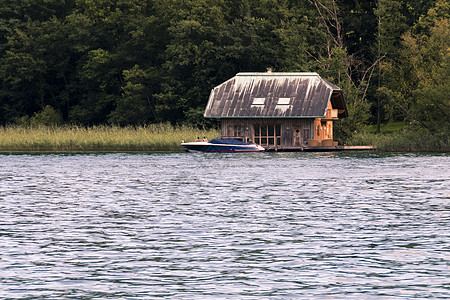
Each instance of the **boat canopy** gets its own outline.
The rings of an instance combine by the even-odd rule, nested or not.
[[[233,139],[213,139],[208,142],[208,143],[217,144],[221,144],[238,145],[247,145],[249,144]]]

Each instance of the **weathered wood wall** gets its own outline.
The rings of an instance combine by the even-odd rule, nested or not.
[[[278,141],[275,134],[275,141],[274,145],[268,145],[266,146],[287,147],[292,147],[296,146],[301,147],[304,141],[313,138],[313,123],[314,119],[265,119],[254,118],[250,119],[221,119],[221,134],[222,138],[234,138],[239,139],[245,142],[255,142],[255,126],[280,126],[280,138]]]

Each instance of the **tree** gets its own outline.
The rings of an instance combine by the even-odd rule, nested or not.
[[[376,120],[369,112],[376,114],[376,104],[369,110],[369,104],[380,103],[378,123],[390,119],[425,119],[446,117],[446,105],[441,100],[446,89],[437,82],[445,83],[445,57],[432,49],[446,49],[437,42],[445,40],[444,22],[446,1],[424,0],[315,0],[303,1],[281,0],[117,0],[44,0],[0,0],[0,123],[12,122],[23,116],[32,116],[49,105],[62,115],[65,121],[84,124],[115,123],[123,125],[151,122],[191,123],[200,126],[209,126],[202,116],[211,88],[242,71],[264,71],[269,67],[276,71],[316,71],[342,88],[352,117],[342,122],[340,130],[343,138],[351,134],[369,120]],[[413,49],[417,50],[420,55],[412,56]],[[423,67],[442,71],[429,72]],[[433,103],[424,95],[432,95]]]
[[[349,55],[344,41],[344,36],[342,26],[342,19],[340,15],[340,10],[335,0],[310,0],[310,2],[316,9],[322,24],[321,28],[327,36],[327,40],[326,47],[323,47],[321,54],[317,59],[319,73],[342,88],[344,92],[349,113],[349,118],[341,121],[336,127],[335,135],[342,143],[357,131],[361,130],[368,120],[369,116],[368,111],[369,105],[366,99],[366,94],[374,69],[373,64],[365,69],[363,73],[358,70],[359,62],[353,59],[352,55]]]
[[[71,107],[69,118],[71,122],[87,124],[111,122],[122,124],[133,124],[154,120],[154,115],[150,114],[145,117],[141,115],[150,110],[150,106],[145,108],[138,99],[144,99],[149,106],[154,99],[150,92],[157,93],[156,86],[159,82],[156,75],[146,74],[151,71],[155,74],[156,66],[162,63],[160,55],[165,46],[166,33],[163,28],[165,22],[160,20],[154,15],[152,2],[147,0],[129,1],[80,0],[78,1],[80,13],[88,19],[90,24],[91,43],[78,63],[78,84],[75,88],[79,93],[77,100]],[[142,82],[148,78],[149,82]]]
[[[378,0],[376,9],[375,10],[375,15],[377,18],[377,41],[376,52],[379,59],[378,68],[378,88],[379,90],[376,97],[377,103],[376,114],[377,112],[377,132],[379,133],[382,120],[382,94],[380,93],[380,89],[385,79],[393,75],[392,71],[398,63],[398,51],[401,41],[401,36],[405,31],[407,29],[406,18],[402,13],[402,4],[400,0]],[[390,120],[394,120],[394,116],[395,106],[390,102],[386,102],[388,114],[387,118]],[[389,84],[389,79],[386,83]]]
[[[61,74],[67,64],[60,60],[64,54],[63,44],[59,43],[61,34],[59,20],[52,19],[41,23],[28,21],[24,29],[16,28],[8,39],[7,48],[1,60],[0,74],[3,84],[3,89],[2,99],[3,109],[13,115],[19,116],[23,114],[31,114],[43,108],[47,104],[56,105],[55,92],[59,84],[55,82],[57,78],[49,78],[50,72],[57,76]],[[50,49],[53,45],[56,49]]]
[[[61,109],[58,96],[65,83],[66,76],[71,68],[71,52],[69,51],[63,23],[57,16],[63,16],[72,12],[75,5],[74,1],[62,1],[50,0],[46,1],[24,0],[14,1],[4,0],[0,9],[0,122],[11,122],[24,115],[30,115],[42,109],[48,104],[56,108]]]
[[[404,99],[406,103],[402,107],[409,120],[415,124],[425,128],[432,134],[441,134],[447,138],[450,128],[450,83],[448,79],[450,75],[450,4],[446,1],[440,0],[417,25],[418,30],[411,30],[403,35],[403,46],[401,52],[401,58],[404,63],[401,69],[403,76],[409,80],[405,80],[403,89],[408,97]]]
[[[110,123],[121,125],[126,125],[131,123],[138,124],[145,124],[154,120],[154,109],[151,102],[152,91],[148,87],[148,82],[151,77],[152,70],[146,72],[136,65],[129,70],[123,70],[124,83],[122,88],[123,92],[122,96],[118,99],[116,109],[109,115],[108,119]]]

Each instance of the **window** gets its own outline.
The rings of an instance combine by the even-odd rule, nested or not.
[[[239,137],[243,136],[243,126],[239,125],[235,125],[234,128],[234,137]]]
[[[273,146],[280,145],[281,143],[281,125],[255,125],[254,128],[254,142],[263,146]]]
[[[265,102],[265,98],[253,98],[252,106],[253,105],[260,105],[264,106]]]
[[[246,131],[248,131],[245,126],[241,125],[236,125],[232,126],[229,126],[228,129],[228,136],[225,138],[232,138],[243,142],[246,137]]]
[[[288,98],[279,98],[278,101],[278,103],[276,104],[281,105],[288,105],[290,104],[290,100],[292,99]]]
[[[310,130],[308,129],[304,129],[303,132],[303,142],[306,146],[307,145],[307,141],[310,137]]]
[[[288,98],[278,98],[278,101],[276,106],[275,109],[278,110],[277,114],[284,114],[288,111],[287,110],[291,108],[290,101],[292,99]]]

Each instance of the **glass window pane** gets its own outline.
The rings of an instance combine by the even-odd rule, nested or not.
[[[261,138],[261,145],[267,145],[267,138]]]
[[[267,136],[267,126],[261,126],[261,136]]]
[[[268,126],[268,135],[270,136],[274,136],[274,126],[272,125],[270,126]]]
[[[274,138],[273,137],[268,139],[269,143],[269,145],[274,145]]]
[[[255,126],[254,128],[255,132],[255,136],[259,136],[260,134],[260,126],[256,125]]]
[[[276,136],[281,136],[281,125],[276,125]]]
[[[253,98],[252,106],[253,105],[264,105],[265,103],[265,98]]]
[[[292,99],[288,98],[279,98],[278,101],[278,105],[288,105],[290,104],[290,100]]]
[[[242,136],[242,126],[240,125],[236,125],[234,128],[234,136]]]

